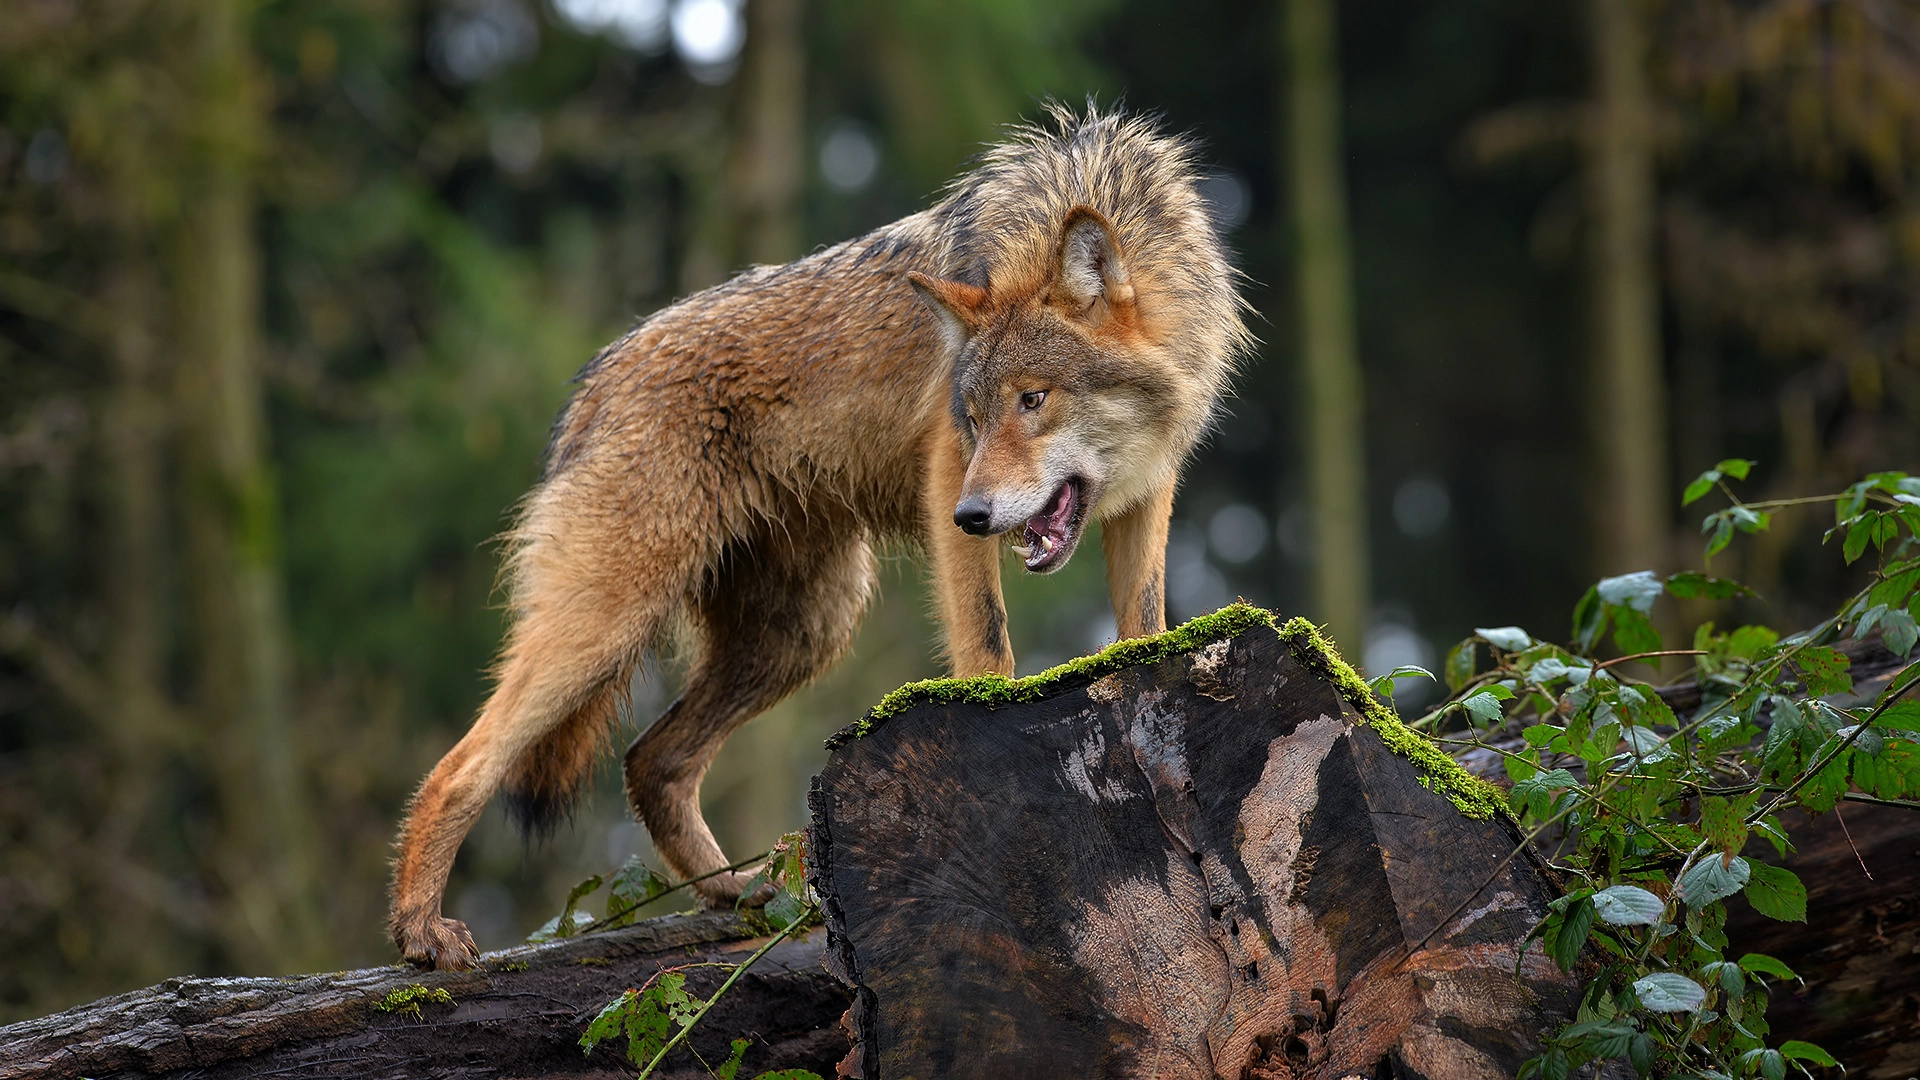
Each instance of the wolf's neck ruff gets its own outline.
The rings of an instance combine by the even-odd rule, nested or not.
[[[670,872],[688,879],[728,865],[699,811],[699,783],[726,736],[828,667],[845,651],[874,590],[874,541],[903,537],[927,551],[950,670],[959,675],[1013,671],[999,576],[1002,544],[1021,546],[1029,570],[1048,572],[1070,559],[1089,519],[1100,519],[1117,626],[1124,638],[1164,629],[1164,547],[1177,477],[1248,342],[1233,271],[1198,194],[1191,148],[1140,116],[1052,108],[1043,124],[1016,130],[927,210],[784,267],[759,267],[654,314],[589,362],[553,431],[545,473],[508,536],[512,622],[492,693],[473,726],[424,781],[400,835],[390,932],[408,960],[444,968],[472,966],[477,954],[465,927],[439,912],[448,873],[462,839],[496,789],[542,816],[562,813],[607,741],[637,664],[676,619],[699,639],[682,697],[627,749],[626,794]],[[738,899],[750,875],[726,872],[700,883],[710,904]]]

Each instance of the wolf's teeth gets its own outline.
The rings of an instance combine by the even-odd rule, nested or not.
[[[1032,558],[1032,551],[1030,547],[1022,545],[1011,545],[1012,549],[1018,556],[1024,560]]]
[[[1052,553],[1055,547],[1055,544],[1051,537],[1043,534],[1040,538],[1040,542],[1044,552],[1048,554]]]

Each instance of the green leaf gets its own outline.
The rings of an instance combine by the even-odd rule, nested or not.
[[[1751,871],[1747,860],[1736,856],[1710,855],[1689,869],[1676,885],[1676,894],[1692,908],[1698,909],[1739,892],[1749,880]]]
[[[606,1005],[589,1025],[578,1041],[584,1051],[591,1051],[598,1043],[619,1033],[623,1027],[626,1014],[639,996],[639,990],[629,989]]]
[[[1662,638],[1646,615],[1637,609],[1615,607],[1613,611],[1614,627],[1613,639],[1617,647],[1625,654],[1634,654],[1657,651],[1662,648]]]
[[[1596,586],[1600,598],[1608,604],[1630,608],[1643,614],[1649,612],[1655,600],[1663,590],[1663,582],[1651,571],[1641,571],[1603,579]]]
[[[1687,485],[1683,493],[1683,507],[1691,504],[1711,492],[1715,484],[1720,480],[1722,473],[1718,470],[1708,470]]]
[[[1694,1012],[1704,1005],[1706,994],[1699,984],[1684,976],[1669,972],[1657,972],[1633,981],[1633,990],[1642,1007],[1650,1011],[1663,1013]]]
[[[1885,578],[1870,589],[1867,603],[1871,606],[1884,606],[1890,608],[1904,607],[1920,583],[1920,561],[1908,561],[1887,569]]]
[[[539,943],[561,938],[571,937],[594,922],[593,917],[587,913],[576,910],[557,915],[547,921],[527,937],[527,943]]]
[[[1843,545],[1843,556],[1846,562],[1850,564],[1857,560],[1864,552],[1867,545],[1873,540],[1877,530],[1878,514],[1873,511],[1858,516],[1849,526]]]
[[[1886,729],[1920,732],[1920,701],[1909,697],[1886,707],[1875,720],[1875,726]]]
[[[1448,652],[1443,665],[1443,671],[1449,694],[1454,693],[1471,681],[1475,671],[1477,639],[1469,638],[1458,643]]]
[[[713,1070],[714,1080],[734,1080],[741,1065],[745,1051],[751,1046],[751,1040],[744,1038],[734,1038],[731,1043],[731,1051],[729,1057]]]
[[[1563,971],[1571,971],[1577,962],[1580,953],[1590,935],[1595,916],[1595,908],[1591,898],[1583,898],[1570,906],[1564,913],[1557,933],[1549,947],[1549,952]]]
[[[1768,955],[1755,953],[1749,953],[1742,956],[1738,962],[1742,970],[1751,974],[1770,975],[1780,978],[1798,980],[1797,974],[1789,967],[1782,962]]]
[[[1889,650],[1897,656],[1905,658],[1920,638],[1920,626],[1907,610],[1895,609],[1887,613],[1881,620],[1883,642]]]
[[[1787,698],[1776,695],[1771,698],[1772,705],[1770,722],[1762,749],[1762,762],[1771,765],[1781,765],[1792,760],[1792,754],[1798,743],[1798,734],[1807,727],[1807,719],[1799,704]]]
[[[796,1068],[790,1069],[764,1072],[755,1077],[754,1080],[824,1080],[820,1075],[805,1069]]]
[[[1737,999],[1744,995],[1745,983],[1744,974],[1735,962],[1721,960],[1702,965],[1700,974],[1712,982],[1716,982],[1729,998]]]
[[[1643,1076],[1650,1075],[1653,1069],[1654,1056],[1652,1039],[1644,1032],[1634,1034],[1629,1044],[1627,1055],[1632,1066],[1638,1075]]]
[[[638,908],[669,891],[673,885],[637,857],[630,857],[611,878],[605,914],[614,926],[626,925],[638,919]]]
[[[1734,580],[1712,577],[1696,571],[1686,571],[1669,576],[1665,584],[1666,591],[1675,597],[1721,599],[1755,595],[1750,588]]]
[[[1520,652],[1533,645],[1533,639],[1521,628],[1514,626],[1488,628],[1475,628],[1475,633],[1496,648],[1508,652]]]
[[[1485,689],[1462,700],[1461,706],[1476,720],[1485,726],[1497,723],[1504,717],[1500,698]]]
[[[1785,1059],[1799,1061],[1810,1061],[1825,1067],[1839,1067],[1839,1062],[1826,1051],[1817,1045],[1808,1042],[1796,1040],[1790,1040],[1781,1044],[1778,1051]]]
[[[1708,559],[1726,548],[1730,542],[1733,530],[1732,520],[1726,511],[1709,516],[1703,523],[1702,532],[1711,534],[1705,549],[1705,555]]]
[[[1733,631],[1727,636],[1726,649],[1729,656],[1750,661],[1762,651],[1775,645],[1779,639],[1778,633],[1769,627],[1758,625],[1747,625]]]
[[[1750,1058],[1749,1068],[1756,1070],[1764,1080],[1784,1080],[1785,1072],[1785,1062],[1783,1057],[1777,1050],[1763,1049],[1742,1056],[1743,1062]]]
[[[1604,629],[1607,618],[1606,605],[1599,598],[1597,586],[1591,586],[1574,608],[1572,636],[1582,653],[1590,651]]]
[[[1779,921],[1806,922],[1806,889],[1796,875],[1788,870],[1757,861],[1749,861],[1751,876],[1745,890],[1749,903],[1762,915]]]
[[[1537,818],[1545,819],[1549,814],[1553,800],[1553,792],[1564,789],[1579,787],[1578,782],[1567,769],[1555,769],[1517,781],[1509,792],[1510,805],[1516,814],[1530,812]]]
[[[1611,925],[1652,925],[1659,922],[1665,909],[1664,902],[1656,895],[1644,889],[1630,885],[1615,885],[1597,893],[1592,897],[1596,914],[1600,920]]]
[[[1424,668],[1412,665],[1403,665],[1390,672],[1369,681],[1369,687],[1376,695],[1389,698],[1393,697],[1396,680],[1404,678],[1423,677],[1434,681],[1435,676]]]
[[[1748,478],[1750,470],[1756,463],[1748,459],[1726,459],[1717,464],[1716,470],[1743,481]]]
[[[810,905],[789,891],[781,890],[763,908],[764,913],[777,929],[785,929],[793,925],[809,914],[811,910]]]
[[[1528,745],[1537,749],[1546,747],[1552,742],[1553,738],[1564,733],[1566,729],[1554,725],[1541,723],[1529,726],[1521,733]]]
[[[1854,687],[1849,673],[1850,659],[1836,649],[1826,646],[1805,646],[1793,658],[1802,671],[1809,694],[1815,696],[1850,693]]]
[[[1731,507],[1726,513],[1734,526],[1744,532],[1751,534],[1766,530],[1770,524],[1770,513],[1758,512],[1742,506]]]
[[[1739,850],[1747,839],[1749,830],[1745,822],[1746,815],[1751,812],[1757,799],[1757,794],[1749,794],[1732,800],[1717,796],[1707,796],[1702,800],[1699,827],[1703,835],[1712,841],[1718,850]]]

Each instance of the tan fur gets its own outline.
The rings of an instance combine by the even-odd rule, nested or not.
[[[995,533],[1013,530],[1069,478],[1086,492],[1085,518],[1102,520],[1116,619],[1125,636],[1164,628],[1164,547],[1175,482],[1248,340],[1233,274],[1197,193],[1190,149],[1145,119],[1089,110],[1082,118],[1056,107],[1047,126],[1019,129],[926,211],[783,267],[759,267],[657,313],[593,359],[554,429],[546,471],[510,534],[511,625],[490,695],[473,726],[423,782],[399,836],[390,932],[408,960],[443,968],[471,967],[478,955],[464,925],[441,916],[442,893],[457,849],[489,798],[504,785],[537,820],[559,812],[591,766],[637,665],[671,620],[685,615],[697,648],[683,695],[626,752],[625,790],[670,873],[689,878],[727,865],[698,809],[699,784],[726,736],[831,665],[846,650],[873,591],[875,542],[908,539],[927,551],[950,667],[957,674],[1014,670],[999,582],[1002,540],[954,527],[955,504],[970,494],[995,505]],[[698,889],[711,904],[737,899],[747,875],[709,877]]]

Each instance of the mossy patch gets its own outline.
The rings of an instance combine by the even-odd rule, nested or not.
[[[1161,661],[1262,625],[1273,629],[1310,671],[1332,684],[1390,749],[1420,768],[1423,784],[1447,797],[1466,817],[1487,820],[1506,804],[1498,788],[1473,776],[1423,736],[1405,726],[1391,708],[1378,700],[1360,677],[1310,621],[1298,617],[1282,625],[1268,611],[1240,601],[1155,636],[1119,641],[1098,652],[1017,680],[998,674],[926,680],[907,684],[886,695],[864,718],[828,739],[827,749],[836,749],[867,734],[887,720],[915,706],[970,703],[992,708],[1039,700],[1063,689],[1072,680],[1094,680],[1123,668]]]
[[[1507,805],[1499,788],[1467,772],[1462,766],[1419,733],[1407,727],[1390,706],[1380,701],[1357,673],[1308,619],[1297,617],[1275,629],[1294,651],[1295,657],[1314,674],[1331,682],[1390,750],[1413,763],[1422,772],[1421,783],[1445,796],[1463,815],[1478,820],[1490,819]]]
[[[378,1011],[410,1015],[417,1019],[422,1018],[421,1003],[452,1005],[454,1001],[450,993],[444,988],[428,988],[418,983],[396,989],[374,1004]]]

